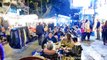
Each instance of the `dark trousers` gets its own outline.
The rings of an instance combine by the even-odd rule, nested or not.
[[[85,40],[85,32],[84,32],[80,35],[82,35],[81,38],[82,41]]]
[[[88,37],[87,38],[89,41],[90,39],[90,32],[85,32],[85,34],[84,38]]]
[[[102,37],[104,45],[105,45],[106,42],[107,44],[107,36],[106,32],[102,32]]]
[[[107,37],[105,36],[103,36],[103,40],[104,46],[107,42]]]
[[[97,36],[97,39],[100,39],[100,32],[97,28],[96,32]]]
[[[38,44],[41,45],[42,45],[43,39],[43,34],[37,34],[38,36]]]

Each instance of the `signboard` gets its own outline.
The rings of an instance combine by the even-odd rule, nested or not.
[[[84,9],[83,14],[94,14],[94,10],[92,9]]]

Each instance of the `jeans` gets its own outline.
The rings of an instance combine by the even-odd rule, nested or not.
[[[82,41],[85,40],[85,32],[83,32],[81,38]]]
[[[42,45],[42,43],[44,39],[43,40],[44,36],[45,35],[41,34],[39,35],[38,36],[38,41],[39,45]]]
[[[90,32],[85,32],[85,34],[84,38],[88,37],[87,38],[89,41],[90,39]]]

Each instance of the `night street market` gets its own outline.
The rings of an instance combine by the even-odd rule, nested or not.
[[[107,0],[0,0],[0,60],[107,60]]]

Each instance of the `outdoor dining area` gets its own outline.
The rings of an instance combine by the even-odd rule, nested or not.
[[[82,50],[83,50],[79,41],[77,37],[72,37],[71,34],[65,34],[67,35],[63,36],[60,37],[60,41],[56,41],[52,38],[52,40],[48,40],[47,42],[45,38],[43,42],[43,43],[40,45],[42,49],[40,50],[42,51],[36,51],[36,49],[33,53],[33,56],[21,58],[20,60],[36,60],[34,59],[43,60],[81,60],[81,56]],[[48,36],[50,37],[53,37],[51,31]],[[57,38],[56,35],[55,38]],[[44,43],[45,40],[46,42]]]

